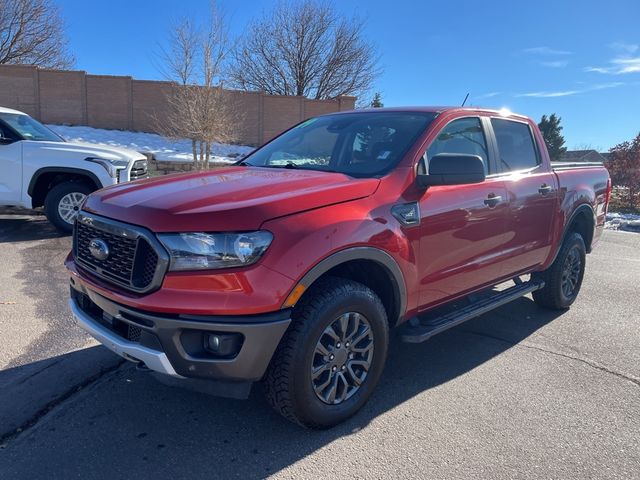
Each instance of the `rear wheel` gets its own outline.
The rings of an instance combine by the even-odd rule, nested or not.
[[[584,274],[585,267],[586,251],[584,241],[580,234],[573,232],[567,236],[554,262],[547,270],[534,274],[535,278],[544,280],[545,288],[533,292],[534,301],[541,306],[553,309],[567,309],[575,300],[580,290]]]
[[[59,230],[66,233],[70,233],[72,231],[75,219],[87,195],[94,190],[90,187],[83,183],[68,181],[59,184],[53,187],[48,193],[44,201],[45,213],[49,221]]]
[[[388,340],[388,325],[385,309],[375,293],[361,283],[334,277],[329,277],[321,280],[310,289],[294,310],[293,321],[275,353],[264,380],[266,398],[275,409],[289,420],[309,428],[328,428],[345,420],[357,412],[365,403],[375,388],[383,369],[387,354]]]

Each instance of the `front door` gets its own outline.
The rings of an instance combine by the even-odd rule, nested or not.
[[[420,201],[421,227],[420,256],[421,308],[425,308],[464,294],[482,285],[489,285],[500,277],[504,267],[505,247],[508,239],[506,233],[506,220],[508,205],[506,188],[503,180],[492,176],[491,157],[483,125],[478,117],[467,117],[454,120],[446,125],[425,152],[425,162],[428,170],[428,160],[437,154],[450,153],[479,155],[483,160],[488,178],[482,183],[465,185],[428,187]]]
[[[13,133],[0,122],[0,172],[0,205],[12,205],[20,203],[22,194],[22,142],[18,141],[12,137]]]

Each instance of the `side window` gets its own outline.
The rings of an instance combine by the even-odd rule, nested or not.
[[[499,159],[502,169],[508,171],[516,171],[536,167],[539,163],[538,157],[529,125],[525,123],[502,119],[492,118],[491,121],[498,145],[499,155]]]
[[[455,120],[445,126],[428,148],[425,159],[428,167],[428,160],[439,154],[464,154],[477,155],[482,158],[485,170],[485,174],[488,174],[488,153],[487,145],[480,119],[476,117],[471,117]]]
[[[6,141],[10,140],[14,140],[14,135],[10,132],[8,128],[6,128],[1,122],[0,125],[0,138],[5,140]]]

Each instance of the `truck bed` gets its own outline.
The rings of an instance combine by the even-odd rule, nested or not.
[[[551,162],[551,166],[554,171],[563,170],[585,168],[604,167],[604,164],[601,162]]]

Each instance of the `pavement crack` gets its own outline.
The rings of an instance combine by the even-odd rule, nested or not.
[[[58,360],[53,361],[44,367],[26,376],[14,384],[17,385],[21,385],[25,383],[29,380],[39,375],[47,370],[52,367],[60,363],[61,359],[56,359]]]
[[[123,359],[121,361],[112,366],[103,369],[97,373],[72,386],[56,398],[51,401],[32,415],[29,419],[22,423],[20,426],[9,432],[0,432],[0,449],[6,448],[9,442],[21,434],[24,433],[33,427],[46,415],[55,408],[74,396],[76,394],[105,376],[121,367],[127,361]]]
[[[560,351],[547,348],[525,341],[515,342],[505,338],[477,331],[465,330],[463,332],[473,335],[488,338],[508,344],[512,346],[530,349],[554,355],[579,362],[592,368],[615,376],[632,383],[637,386],[640,386],[640,378],[633,375],[617,371],[607,366],[590,359],[579,356],[568,354]]]

